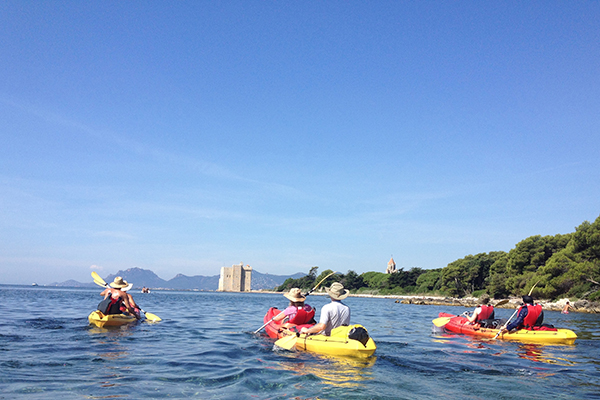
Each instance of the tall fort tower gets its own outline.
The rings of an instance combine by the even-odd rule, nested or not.
[[[222,267],[219,280],[218,291],[233,292],[242,292],[251,290],[251,278],[252,268],[248,265],[244,266],[242,262],[241,264],[233,265],[230,267]]]

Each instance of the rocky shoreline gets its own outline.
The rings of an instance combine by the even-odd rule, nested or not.
[[[395,299],[397,303],[417,305],[437,305],[448,306],[475,307],[480,304],[480,299],[474,297],[456,298],[437,296],[388,295],[354,294],[350,294],[349,297],[376,298],[380,298]],[[595,313],[600,313],[600,303],[586,300],[570,301],[571,307],[570,312]],[[568,299],[561,299],[553,302],[546,300],[536,300],[536,303],[541,304],[544,310],[555,311],[562,311]],[[511,297],[507,303],[497,306],[497,308],[514,309],[518,308],[522,303],[521,297]],[[327,295],[323,292],[312,292],[312,296]],[[270,293],[274,294],[283,292],[265,291],[255,291],[258,293]],[[501,300],[491,300],[490,302],[493,306]]]
[[[428,305],[442,305],[468,307],[475,307],[481,303],[478,298],[460,298],[438,297],[408,297],[398,296],[401,304]],[[600,304],[585,300],[571,301],[571,308],[569,312],[596,313],[600,313]],[[554,302],[541,300],[535,302],[541,304],[544,310],[557,311],[562,311],[568,299],[561,299]],[[517,298],[510,298],[509,302],[498,306],[498,308],[515,309],[519,307],[522,303],[521,297]],[[493,305],[500,300],[493,300],[489,303]]]

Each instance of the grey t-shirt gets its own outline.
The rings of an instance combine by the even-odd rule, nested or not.
[[[332,329],[336,328],[343,325],[350,325],[350,308],[339,301],[333,300],[332,299],[331,303],[324,305],[321,310],[320,318],[319,322],[325,324],[325,328],[323,332],[326,335],[330,335]]]

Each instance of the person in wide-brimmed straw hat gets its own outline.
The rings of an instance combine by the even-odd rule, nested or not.
[[[315,311],[309,304],[305,304],[306,296],[302,295],[300,288],[293,288],[283,296],[290,300],[289,306],[273,318],[274,321],[278,321],[286,319],[288,324],[300,325],[314,323],[314,317]]]
[[[117,276],[110,284],[111,285],[101,292],[101,295],[104,296],[104,300],[98,304],[98,310],[106,315],[111,314],[119,314],[128,312],[135,316],[139,319],[139,312],[136,313],[135,303],[130,295],[125,291],[130,289],[134,285],[131,285],[121,277]]]
[[[348,297],[349,291],[343,287],[341,283],[336,282],[331,285],[326,291],[330,297],[331,302],[322,307],[319,323],[309,328],[302,328],[300,333],[307,333],[309,334],[322,332],[326,335],[330,335],[331,330],[343,325],[350,325],[350,308],[340,301]]]
[[[115,277],[113,282],[110,283],[110,286],[114,288],[120,289],[125,288],[129,285],[127,281],[123,280],[123,278],[119,276],[118,276],[116,277]]]

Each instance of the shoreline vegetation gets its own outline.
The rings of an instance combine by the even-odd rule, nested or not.
[[[481,304],[480,298],[473,297],[455,298],[440,296],[416,295],[391,295],[369,294],[354,294],[350,293],[349,297],[367,298],[388,299],[396,300],[396,303],[416,305],[431,305],[461,307],[473,308]],[[600,313],[600,303],[583,300],[570,301],[571,308],[569,312],[594,313]],[[536,303],[541,304],[544,310],[553,311],[562,311],[568,299],[564,298],[555,301],[545,300],[536,300]],[[517,309],[522,303],[521,297],[511,297],[509,302],[495,307],[505,309]],[[249,293],[281,294],[283,292],[262,290],[260,291],[253,291]],[[313,292],[310,296],[326,296],[326,292]],[[500,300],[493,300],[489,303],[493,305]]]
[[[446,267],[426,270],[416,267],[405,271],[402,267],[395,271],[395,261],[389,260],[393,268],[385,272],[372,271],[359,274],[349,269],[346,274],[332,271],[328,269],[317,275],[318,267],[312,267],[307,275],[297,279],[290,278],[273,290],[276,292],[284,292],[295,286],[306,292],[314,288],[317,283],[321,283],[321,289],[336,281],[341,282],[350,291],[352,296],[394,298],[406,304],[440,305],[473,307],[485,296],[494,300],[511,299],[503,308],[514,308],[520,304],[522,295],[529,294],[547,310],[562,311],[568,299],[573,312],[600,313],[600,216],[592,223],[585,221],[572,233],[549,236],[532,236],[523,240],[508,252],[500,251],[470,255],[449,263]]]

